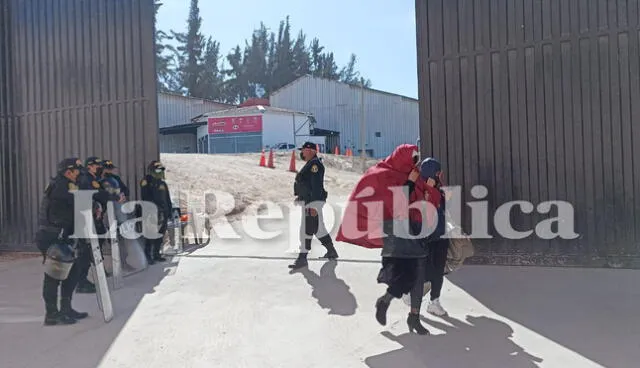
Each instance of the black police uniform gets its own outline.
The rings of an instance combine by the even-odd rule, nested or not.
[[[163,236],[156,239],[146,239],[145,246],[145,254],[150,265],[158,261],[165,261],[160,252],[165,234],[167,230],[168,221],[171,215],[172,206],[168,187],[165,181],[150,175],[146,175],[140,182],[142,200],[154,203],[158,209],[158,220],[159,232]]]
[[[39,249],[45,255],[50,246],[60,242],[71,245],[75,242],[68,237],[74,233],[74,192],[78,190],[77,184],[62,174],[68,169],[79,169],[80,165],[76,164],[77,160],[73,158],[63,160],[59,165],[59,174],[51,180],[45,191],[45,195],[41,203],[38,218],[39,228],[35,238]],[[45,324],[50,325],[75,323],[77,319],[87,318],[88,314],[75,311],[71,306],[71,299],[79,278],[81,264],[76,260],[71,269],[68,277],[63,282],[51,277],[45,273],[43,284],[43,296],[46,311]],[[60,310],[58,310],[58,288],[61,283],[61,291]]]
[[[129,189],[122,180],[120,176],[116,174],[110,173],[106,173],[106,171],[103,175],[104,180],[105,179],[110,177],[115,179],[119,184],[120,191],[125,197],[129,198],[130,194]],[[107,169],[115,169],[116,167],[111,160],[105,160],[104,163],[104,168]]]
[[[299,202],[303,202],[301,227],[300,232],[300,252],[297,260],[289,267],[294,269],[307,266],[307,253],[311,248],[311,240],[314,235],[320,240],[321,244],[327,248],[327,253],[321,258],[336,259],[338,255],[334,247],[332,239],[325,227],[322,212],[322,208],[327,198],[328,194],[324,187],[324,178],[325,168],[321,160],[318,156],[313,156],[301,169],[296,176],[294,186],[294,194]],[[300,149],[310,148],[316,150],[316,145],[307,141]],[[312,210],[316,210],[314,215]]]
[[[103,217],[106,213],[107,203],[110,199],[109,193],[102,188],[99,175],[94,175],[84,167],[78,179],[78,185],[81,190],[98,190],[93,196],[94,203],[93,205],[94,215],[93,219],[97,235],[104,235],[106,231]],[[77,288],[77,293],[95,293],[95,285],[87,279],[92,261],[92,252],[90,239],[81,239],[78,244],[78,255],[79,261],[82,265]],[[95,164],[102,165],[102,161],[96,157],[91,157],[86,160],[85,165]],[[102,211],[102,216],[98,218],[95,214],[99,207]],[[105,239],[98,238],[101,250]]]

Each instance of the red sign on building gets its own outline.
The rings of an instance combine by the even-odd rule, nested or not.
[[[262,132],[262,115],[256,115],[254,116],[230,117],[214,117],[208,118],[208,134],[214,134],[251,133],[251,132],[256,133]]]

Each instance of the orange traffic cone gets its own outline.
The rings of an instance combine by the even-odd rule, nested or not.
[[[274,156],[273,149],[270,149],[270,151],[268,161],[268,168],[275,168],[274,163]]]
[[[296,163],[295,151],[292,151],[292,152],[289,169],[290,172],[297,172],[296,167],[295,161]]]
[[[336,155],[340,155],[340,151],[339,146],[335,146],[334,153]]]
[[[346,156],[348,157],[352,156],[352,153],[350,148],[347,148],[346,151]]]
[[[262,151],[259,164],[260,167],[264,167],[266,166],[265,159],[265,152],[263,148]]]

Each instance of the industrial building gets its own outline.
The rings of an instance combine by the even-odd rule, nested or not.
[[[314,121],[313,117],[308,113],[260,105],[233,108],[204,114],[194,119],[194,124],[199,126],[197,130],[198,152],[207,153],[234,153],[257,152],[265,148],[284,149],[292,149],[299,146],[305,141],[311,141],[317,143],[323,151],[325,144],[325,136],[312,136]]]
[[[363,88],[336,81],[309,76],[304,76],[271,93],[270,100],[271,106],[281,108],[307,112],[315,116],[316,128],[332,132],[334,138],[339,133],[339,139],[327,140],[327,150],[332,153],[337,145],[342,153],[349,147],[355,153],[359,153],[364,145],[367,156],[378,158],[387,156],[399,145],[405,143],[416,143],[419,136],[419,107],[416,99],[368,88]]]
[[[193,153],[198,152],[197,137],[197,129],[199,125],[193,124],[192,119],[206,113],[229,109],[235,105],[222,103],[210,100],[184,96],[170,93],[158,93],[158,110],[159,140],[160,152],[165,153]]]

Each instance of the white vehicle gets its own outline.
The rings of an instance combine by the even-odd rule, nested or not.
[[[274,150],[279,151],[287,151],[294,150],[297,148],[294,144],[288,143],[279,143],[273,146],[273,148]]]

